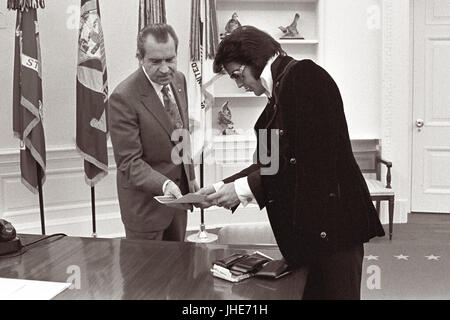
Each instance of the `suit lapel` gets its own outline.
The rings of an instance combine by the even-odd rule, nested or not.
[[[162,103],[153,87],[145,75],[142,69],[140,69],[139,76],[139,89],[141,96],[141,102],[145,107],[157,120],[168,134],[170,141],[174,129],[173,125]],[[183,123],[184,128],[188,129],[189,127],[187,106],[185,101],[186,101],[183,83],[175,76],[171,84],[171,88],[177,104],[179,108]],[[193,190],[190,182],[191,180],[189,168],[190,164],[183,163],[183,165],[188,182],[189,188],[192,193]],[[174,145],[175,142],[171,141]]]
[[[140,89],[141,97],[141,101],[144,106],[156,119],[161,125],[170,137],[171,137],[173,130],[173,125],[158,96],[155,90],[149,81],[144,74],[143,70],[140,70],[139,77]]]

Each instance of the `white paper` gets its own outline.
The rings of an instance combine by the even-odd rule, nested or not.
[[[49,300],[53,298],[57,295],[62,292],[66,289],[71,286],[71,283],[65,283],[41,281],[29,280],[14,279],[4,278],[0,278],[0,300]]]
[[[159,202],[163,204],[192,204],[204,202],[206,198],[206,196],[192,193],[189,193],[177,199],[173,196],[155,196],[154,198]]]

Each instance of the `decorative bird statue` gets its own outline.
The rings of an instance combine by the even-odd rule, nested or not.
[[[232,118],[231,111],[228,106],[229,102],[230,101],[227,101],[222,105],[221,110],[218,114],[218,123],[221,125],[222,129],[222,135],[235,134],[234,125],[233,121],[231,120]]]
[[[231,18],[227,23],[225,27],[226,34],[229,34],[239,27],[241,27],[241,25],[238,19],[238,16],[236,12],[234,12]]]
[[[286,27],[280,26],[279,29],[285,34],[280,38],[291,38],[304,39],[303,37],[299,37],[299,33],[297,27],[298,21],[300,17],[301,16],[297,13],[296,13],[293,21],[290,25]]]

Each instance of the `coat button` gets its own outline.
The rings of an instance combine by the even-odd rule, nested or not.
[[[327,236],[326,232],[321,232],[320,237],[323,239],[325,239]]]
[[[279,130],[279,135],[282,136],[285,134],[284,130]]]
[[[295,158],[291,158],[290,160],[290,164],[295,165],[296,163],[296,159]]]
[[[277,108],[277,104],[274,104],[273,107],[274,110],[278,109]]]
[[[331,193],[330,192],[329,197],[334,198],[332,197],[336,197],[336,194],[335,193]]]
[[[268,202],[269,204],[273,204],[275,201],[276,200],[270,199]]]

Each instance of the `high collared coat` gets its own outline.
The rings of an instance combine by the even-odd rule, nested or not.
[[[376,236],[384,236],[384,231],[372,202],[365,181],[353,155],[340,92],[332,77],[322,68],[310,60],[302,60],[295,63],[287,72],[283,72],[292,58],[288,56],[279,56],[273,63],[271,68],[274,85],[272,97],[257,121],[254,128],[257,135],[257,149],[268,153],[272,156],[278,154],[279,166],[277,173],[272,175],[262,174],[261,170],[263,166],[259,160],[254,164],[237,174],[225,179],[225,184],[247,175],[250,188],[260,208],[266,207],[270,222],[279,248],[287,262],[296,267],[311,260],[317,252],[335,252],[369,240]],[[271,130],[279,142],[279,148],[268,143],[258,135],[259,130]]]

